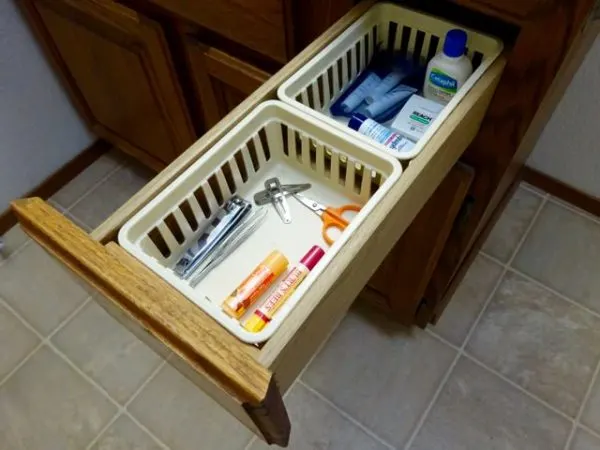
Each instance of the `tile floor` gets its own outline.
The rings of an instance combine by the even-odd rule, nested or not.
[[[364,307],[354,307],[329,341],[286,396],[293,424],[291,450],[369,450],[398,449],[425,450],[600,450],[600,378],[600,221],[526,186],[520,187],[470,270],[439,324],[425,331],[403,329]],[[75,449],[118,450],[134,449],[211,450],[258,450],[266,448],[167,363],[113,320],[91,300],[88,293],[16,227],[7,234],[5,252],[0,262],[0,449],[54,450]],[[51,199],[60,210],[88,230],[94,227],[146,182],[151,174],[123,159],[110,154],[102,158]]]

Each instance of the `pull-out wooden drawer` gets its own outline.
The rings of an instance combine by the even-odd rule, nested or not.
[[[99,301],[125,325],[148,342],[168,348],[174,355],[170,361],[218,403],[268,442],[286,446],[289,438],[290,424],[282,397],[314,353],[335,328],[355,298],[477,133],[505,64],[504,58],[499,58],[452,113],[440,129],[351,238],[273,336],[260,348],[241,343],[202,311],[112,241],[121,226],[134,214],[192,163],[260,102],[275,97],[276,90],[281,83],[338,35],[370,6],[372,2],[364,2],[349,13],[237,107],[89,236],[39,199],[27,199],[14,202],[13,207],[24,229],[48,251],[103,295]]]

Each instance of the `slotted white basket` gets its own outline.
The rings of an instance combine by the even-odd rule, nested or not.
[[[401,160],[409,160],[415,158],[454,109],[502,52],[503,44],[500,40],[463,27],[448,21],[390,3],[379,3],[374,6],[330,44],[281,85],[278,91],[278,97],[285,102],[350,135],[355,140],[376,148]],[[348,119],[343,117],[331,117],[329,106],[369,63],[377,50],[384,51],[393,50],[406,57],[411,57],[425,65],[442,47],[445,34],[453,28],[461,28],[468,33],[468,54],[474,65],[474,72],[429,128],[411,151],[397,152],[347,127]]]
[[[313,118],[279,101],[270,101],[262,104],[122,227],[118,237],[120,245],[205,311],[241,340],[250,343],[261,343],[269,338],[328,265],[350,236],[370,213],[374,206],[400,176],[402,168],[394,158],[363,149],[344,134],[321,124]],[[359,203],[363,208],[352,220],[348,227],[329,248],[321,236],[322,224],[320,218],[293,198],[287,197],[293,220],[291,224],[283,224],[273,207],[269,205],[266,219],[257,231],[194,289],[171,270],[180,256],[214,218],[225,201],[235,194],[251,201],[255,193],[264,189],[265,179],[278,176],[282,184],[310,182],[312,186],[305,195],[326,205],[337,206],[348,203]],[[221,305],[226,296],[274,249],[280,250],[290,261],[290,268],[315,244],[326,250],[326,254],[300,286],[262,331],[255,333],[246,331],[239,322],[222,312]],[[242,324],[268,294],[269,290],[241,319]]]

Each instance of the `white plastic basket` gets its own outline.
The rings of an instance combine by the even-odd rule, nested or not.
[[[280,325],[340,249],[370,213],[373,207],[400,176],[402,168],[394,158],[363,149],[344,134],[321,124],[316,120],[279,101],[270,101],[262,104],[122,227],[118,237],[120,245],[205,311],[241,340],[250,343],[259,343],[268,339]],[[235,193],[251,201],[255,193],[263,189],[264,180],[278,176],[283,184],[310,182],[312,186],[305,195],[326,205],[337,206],[348,203],[359,203],[363,208],[352,220],[348,227],[329,248],[322,238],[322,223],[319,217],[292,198],[288,197],[293,222],[285,225],[271,206],[267,204],[268,212],[265,221],[231,256],[217,267],[194,289],[171,270],[180,256],[213,219],[223,203]],[[326,254],[300,286],[262,331],[255,333],[246,331],[239,322],[222,312],[221,304],[226,297],[271,250],[278,249],[289,259],[291,268],[315,244],[326,250]],[[266,296],[268,292],[241,319],[242,324]]]
[[[401,160],[410,160],[416,156],[440,127],[452,111],[502,52],[503,43],[497,39],[429,15],[389,3],[379,3],[374,6],[330,44],[280,86],[277,96],[282,100],[332,126],[349,134],[354,139],[372,146]],[[445,34],[453,28],[461,28],[468,33],[468,56],[472,59],[475,71],[440,114],[412,150],[405,152],[397,152],[347,127],[348,119],[332,117],[328,110],[330,104],[356,77],[370,62],[376,50],[394,50],[405,56],[410,55],[425,65],[442,47]]]

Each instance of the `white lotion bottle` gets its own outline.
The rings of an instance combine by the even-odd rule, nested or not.
[[[423,91],[426,98],[441,104],[446,104],[450,101],[473,72],[472,61],[464,54],[466,49],[467,39],[467,33],[463,30],[455,29],[448,32],[445,38],[443,51],[437,54],[429,63],[427,69]]]

